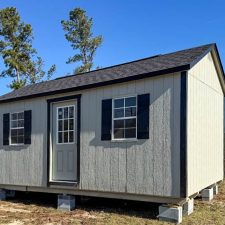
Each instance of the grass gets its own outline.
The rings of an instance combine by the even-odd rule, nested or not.
[[[96,225],[116,225],[120,224],[127,225],[165,225],[169,223],[158,221],[156,217],[158,212],[158,205],[154,204],[139,202],[125,201],[109,199],[98,199],[92,198],[86,201],[82,201],[78,203],[77,209],[71,212],[65,212],[56,210],[56,195],[33,193],[26,194],[24,193],[20,193],[13,199],[0,202],[0,224],[17,225],[46,225],[51,225],[60,224],[65,225],[69,224]],[[183,218],[183,225],[225,225],[225,182],[222,182],[219,188],[219,194],[210,202],[202,202],[201,199],[196,199],[194,213]]]

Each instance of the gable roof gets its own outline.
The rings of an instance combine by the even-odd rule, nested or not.
[[[68,76],[64,77],[58,78],[54,80],[43,82],[37,84],[29,85],[20,89],[13,91],[0,97],[0,102],[6,102],[31,98],[50,95],[67,92],[76,91],[85,89],[90,88],[133,80],[141,79],[146,77],[150,77],[160,75],[164,75],[170,73],[184,71],[189,70],[209,52],[212,50],[215,50],[219,60],[220,67],[224,78],[224,73],[217,49],[216,44],[210,44],[175,52],[167,54],[159,55],[139,60],[126,63],[105,68],[81,74]]]

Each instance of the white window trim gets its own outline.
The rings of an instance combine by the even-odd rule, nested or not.
[[[138,104],[138,100],[137,95],[133,95],[131,96],[123,96],[117,97],[112,99],[112,124],[111,141],[115,142],[120,141],[118,142],[127,141],[135,141],[139,140],[137,138],[137,118]],[[133,119],[135,118],[136,120],[136,137],[134,138],[114,138],[114,120],[120,120],[129,119]],[[122,99],[131,98],[131,97],[135,97],[136,99],[136,116],[128,117],[124,117],[114,118],[114,109],[127,108],[131,108],[135,106],[125,107],[126,106],[122,107],[114,108],[114,101],[118,99]]]
[[[25,131],[25,127],[23,126],[24,127],[11,128],[11,122],[14,121],[18,121],[18,119],[16,120],[11,120],[11,116],[12,114],[16,114],[23,113],[24,115],[24,111],[17,111],[19,112],[14,112],[10,113],[10,129],[9,138],[10,136],[9,141],[9,145],[12,146],[21,146],[25,145],[23,141],[23,143],[16,143],[12,144],[11,141],[11,130],[16,129],[24,129],[24,133]],[[24,118],[23,121],[25,122]],[[23,136],[25,139],[24,135]],[[22,120],[21,118],[20,120]]]
[[[76,120],[75,122],[75,105],[64,105],[66,106],[62,106],[56,107],[56,112],[57,110],[56,115],[56,141],[57,145],[62,145],[75,144],[75,134],[76,136],[75,124]],[[74,133],[74,140],[73,142],[59,143],[58,138],[58,132],[64,133],[64,131],[58,131],[58,121],[61,120],[62,120],[63,122],[64,118],[62,119],[58,119],[58,109],[60,108],[64,109],[65,108],[70,108],[68,107],[73,107],[74,109],[74,118],[73,116],[74,124],[74,128],[75,129],[71,130],[68,129],[68,135],[69,133],[71,131],[75,132]],[[69,140],[69,136],[68,136],[68,140]],[[68,119],[70,119],[69,116]],[[69,115],[69,112],[68,113]],[[69,127],[69,124],[68,125]]]

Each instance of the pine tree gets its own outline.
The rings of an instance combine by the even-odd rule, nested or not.
[[[81,73],[90,71],[93,67],[93,60],[97,49],[101,44],[103,40],[102,36],[101,35],[94,37],[93,38],[93,34],[91,30],[93,25],[93,19],[86,16],[86,11],[83,11],[85,10],[78,8],[76,8],[69,12],[69,20],[62,20],[61,23],[65,32],[66,32],[65,36],[67,40],[71,43],[71,47],[75,50],[78,50],[78,53],[68,59],[67,63],[71,63],[80,62],[82,63],[82,65],[76,68],[75,71],[77,73]]]

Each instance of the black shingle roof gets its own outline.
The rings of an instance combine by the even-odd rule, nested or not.
[[[4,102],[40,96],[44,96],[59,93],[78,90],[105,85],[122,82],[130,80],[140,79],[146,77],[161,75],[172,72],[184,71],[189,69],[213,48],[217,48],[215,44],[210,44],[202,46],[193,48],[175,52],[173,53],[160,55],[139,60],[114,66],[109,67],[97,70],[82,74],[69,76],[64,77],[53,80],[31,85],[25,87],[18,90],[13,91],[0,97],[0,102]]]

